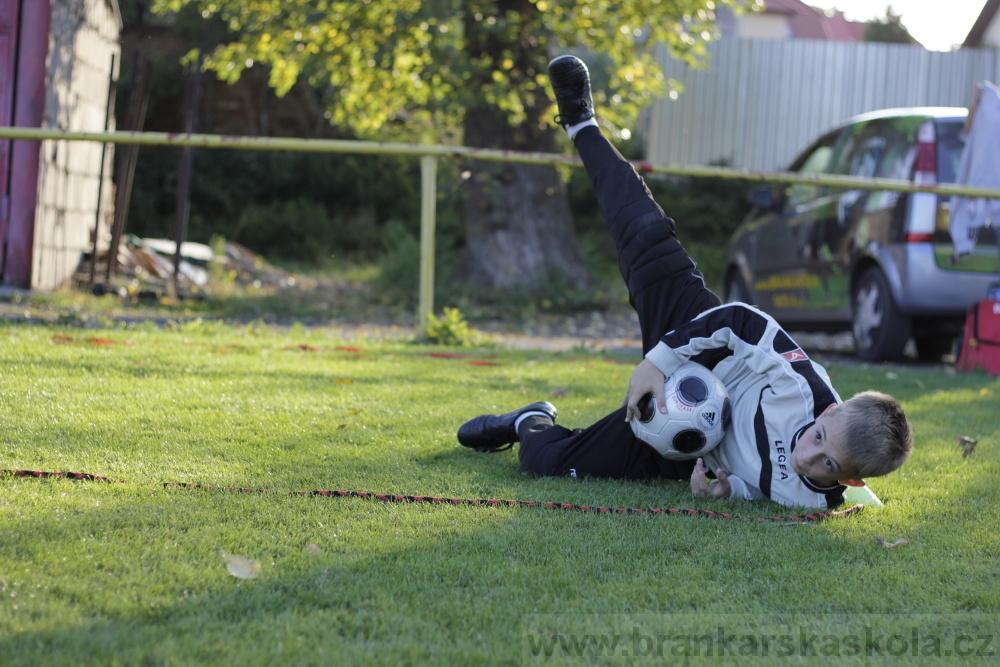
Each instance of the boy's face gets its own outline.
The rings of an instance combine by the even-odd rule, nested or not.
[[[842,479],[849,479],[855,476],[854,467],[847,457],[844,438],[845,428],[842,417],[830,406],[818,417],[813,425],[801,435],[791,456],[791,467],[798,474],[819,482],[836,482]]]

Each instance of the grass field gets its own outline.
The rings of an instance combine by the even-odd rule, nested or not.
[[[332,489],[453,497],[515,499],[638,508],[707,508],[753,518],[790,514],[793,510],[768,504],[694,499],[683,482],[626,483],[613,481],[529,478],[519,473],[515,452],[486,456],[457,446],[456,426],[479,412],[505,411],[542,398],[557,404],[560,424],[584,426],[614,408],[636,358],[481,348],[459,351],[387,341],[341,339],[333,330],[191,323],[162,330],[150,325],[101,329],[0,323],[0,468],[97,473],[119,483],[0,476],[0,663],[7,665],[373,664],[595,664],[682,663],[743,664],[752,657],[789,664],[941,663],[996,664],[1000,649],[1000,377],[950,373],[945,367],[867,366],[834,359],[827,365],[842,396],[873,387],[899,396],[916,428],[916,454],[902,471],[871,483],[886,506],[806,525],[679,516],[597,514],[541,508],[389,503],[363,499],[298,496],[283,492]],[[267,495],[165,486],[167,482],[270,489]],[[974,452],[964,457],[958,435],[979,440]]]

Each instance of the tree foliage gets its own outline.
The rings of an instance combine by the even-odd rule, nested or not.
[[[205,19],[221,18],[230,29],[233,40],[215,49],[206,65],[224,80],[235,81],[248,67],[267,66],[272,87],[282,95],[302,76],[322,94],[332,122],[367,137],[392,135],[413,140],[441,140],[455,135],[465,109],[491,106],[503,111],[512,127],[526,120],[524,103],[547,84],[544,63],[559,50],[577,48],[604,55],[602,71],[594,73],[597,102],[606,123],[623,123],[654,96],[665,93],[670,85],[655,64],[649,45],[662,43],[676,56],[694,64],[705,58],[705,42],[714,35],[714,8],[731,0],[517,0],[155,0],[157,12],[176,11],[187,5],[197,6]],[[498,43],[530,48],[537,57],[526,64],[512,49],[468,59],[465,39],[472,33],[494,36]]]
[[[556,113],[548,92],[547,63],[552,56],[572,49],[589,57],[595,86],[594,95],[601,121],[611,130],[628,122],[640,108],[670,87],[655,61],[652,46],[661,44],[691,64],[702,62],[714,30],[716,0],[155,0],[157,12],[196,8],[204,19],[226,24],[232,38],[211,51],[205,65],[226,81],[236,81],[250,67],[264,66],[270,85],[281,95],[303,80],[318,92],[331,122],[364,138],[413,142],[462,143],[468,146],[545,152],[557,150],[557,135],[549,119]],[[466,244],[457,270],[470,285],[501,290],[564,283],[589,286],[592,280],[576,241],[564,182],[550,166],[493,163],[473,159],[466,162],[461,192]]]
[[[912,36],[902,22],[900,14],[896,13],[891,5],[886,7],[885,18],[868,20],[863,36],[863,41],[872,42],[916,44],[917,40]]]

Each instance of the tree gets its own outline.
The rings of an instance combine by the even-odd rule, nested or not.
[[[895,13],[891,5],[886,7],[886,13],[884,19],[873,19],[867,22],[863,35],[863,41],[870,42],[899,43],[906,44],[917,44],[917,40],[913,38],[901,21],[902,15]]]
[[[157,0],[156,11],[176,11],[187,5],[197,6],[206,19],[221,18],[228,24],[233,39],[212,52],[205,66],[227,81],[236,81],[249,66],[268,66],[271,86],[282,95],[303,77],[322,95],[332,123],[350,128],[366,139],[458,143],[473,147],[550,152],[558,150],[562,140],[549,121],[555,111],[547,89],[546,63],[553,55],[571,48],[599,66],[592,69],[601,121],[615,133],[642,107],[669,88],[648,47],[661,42],[675,55],[693,64],[705,58],[705,43],[714,32],[713,0]],[[576,243],[564,184],[555,168],[471,160],[464,168],[465,274],[474,285],[496,288],[529,287],[545,281],[566,280],[585,285],[591,280]]]

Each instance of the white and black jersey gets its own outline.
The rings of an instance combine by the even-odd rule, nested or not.
[[[732,422],[721,443],[704,457],[707,466],[713,470],[720,467],[728,472],[733,496],[748,499],[768,498],[781,504],[827,509],[843,503],[844,486],[817,483],[794,472],[790,466],[790,457],[799,437],[827,407],[840,402],[825,369],[812,361],[771,316],[747,304],[733,303],[713,308],[663,336],[645,357],[668,377],[687,358],[714,371],[727,387],[732,405]]]
[[[722,305],[717,295],[708,289],[696,264],[677,239],[677,225],[655,201],[638,172],[593,125],[576,131],[573,141],[590,178],[605,222],[618,254],[619,267],[640,324],[643,353],[667,376],[688,358],[715,371],[728,389],[733,409],[732,422],[722,443],[705,457],[709,466],[729,471],[733,497],[764,498],[791,505],[828,509],[842,502],[843,486],[819,486],[793,473],[788,462],[797,439],[826,407],[840,402],[824,369],[812,363],[771,317],[744,304]],[[532,424],[522,424],[518,454],[523,471],[533,474],[624,479],[690,479],[695,462],[670,460],[636,437],[626,419],[628,408],[623,406],[585,428],[573,429],[541,419]]]

